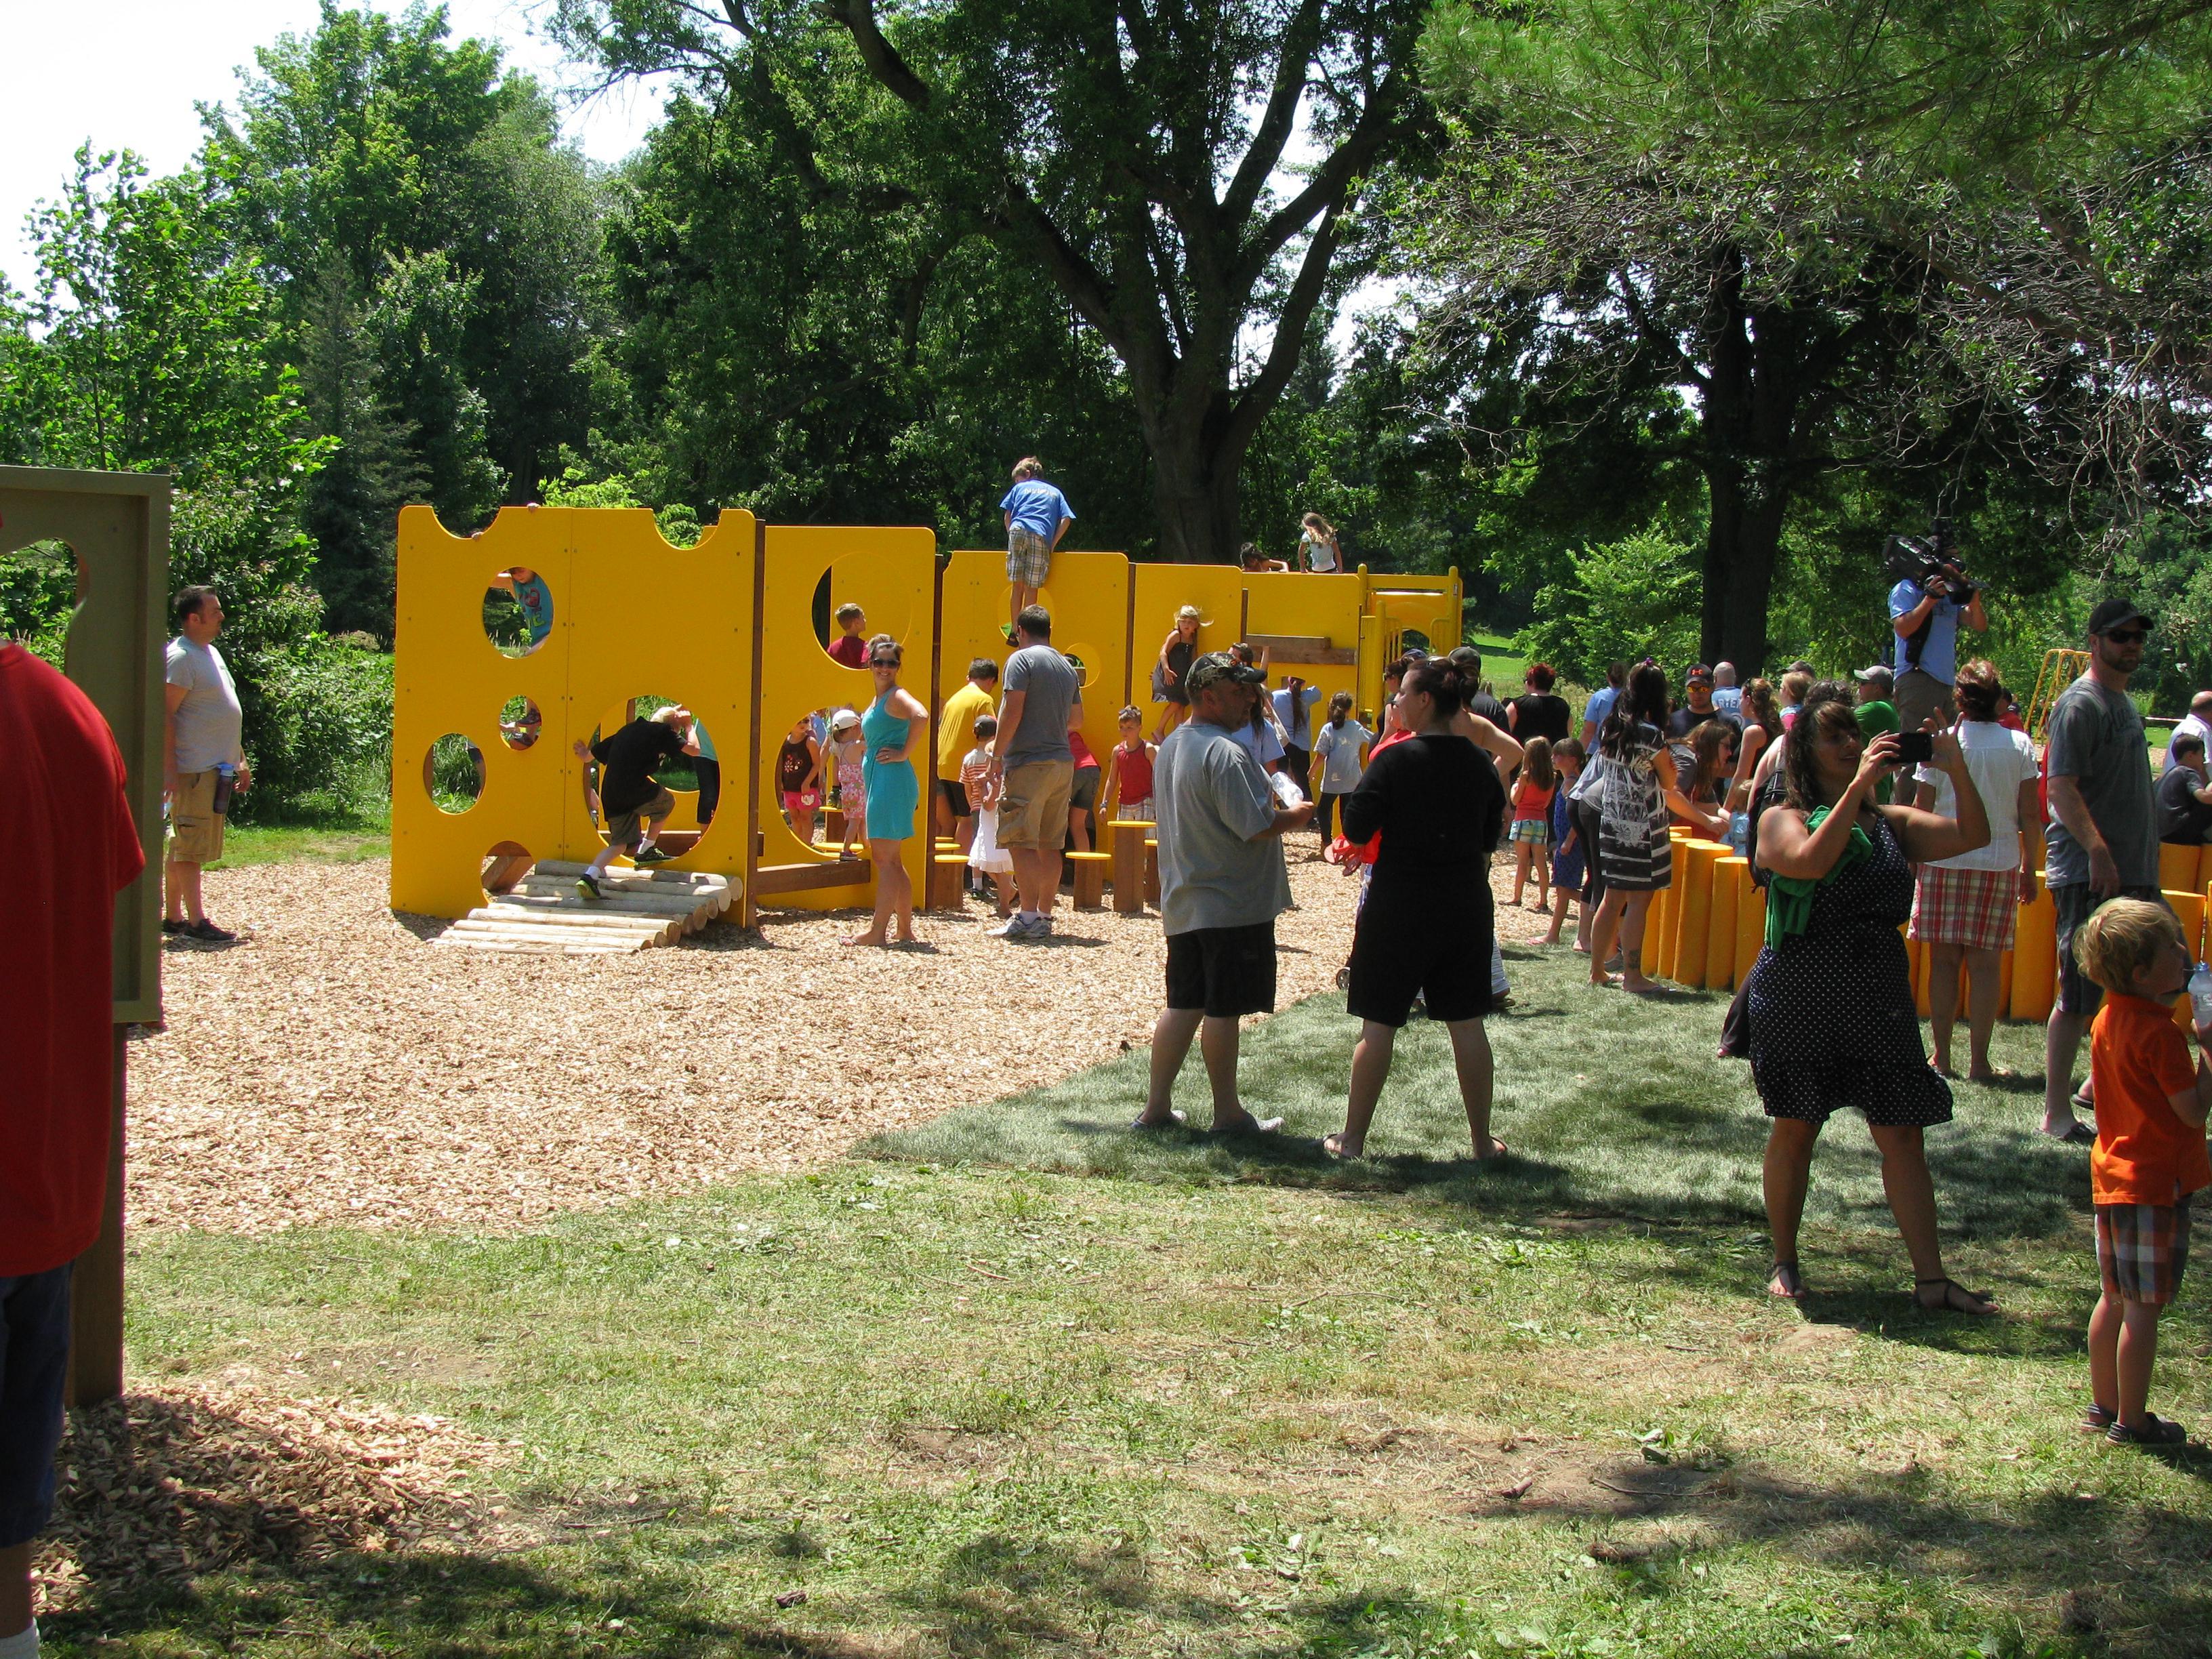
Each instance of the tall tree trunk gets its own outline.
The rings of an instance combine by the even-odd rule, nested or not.
[[[1142,433],[1152,460],[1152,490],[1160,528],[1159,551],[1164,561],[1181,563],[1235,563],[1240,539],[1241,468],[1252,436],[1248,424],[1237,419],[1225,391],[1189,396],[1194,367],[1188,360],[1173,367],[1133,362],[1130,389]]]

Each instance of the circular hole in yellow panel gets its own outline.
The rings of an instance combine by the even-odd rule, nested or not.
[[[447,733],[435,739],[423,758],[423,781],[426,792],[439,811],[453,816],[469,811],[482,795],[484,780],[484,761],[482,752],[472,741],[459,733]]]
[[[555,621],[554,595],[544,573],[527,566],[514,566],[492,574],[483,602],[482,623],[488,640],[505,656],[526,656],[541,647],[550,635]]]

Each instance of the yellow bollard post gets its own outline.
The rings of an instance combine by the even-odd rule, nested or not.
[[[1686,878],[1678,907],[1674,979],[1687,988],[1701,988],[1710,982],[1709,943],[1717,864],[1731,851],[1724,842],[1692,840],[1684,844]]]
[[[1690,833],[1685,828],[1669,831],[1670,882],[1661,899],[1655,902],[1658,941],[1656,966],[1647,966],[1646,971],[1656,977],[1672,980],[1675,977],[1677,934],[1687,875],[1687,849]]]
[[[2196,891],[2165,890],[2163,896],[2179,919],[2192,961],[2201,958],[2206,905],[2205,895]],[[2185,995],[2177,1000],[2174,1009],[2174,1022],[2185,1031],[2192,1028],[2191,1002]]]
[[[2168,892],[2194,893],[2202,891],[2197,875],[2202,850],[2200,847],[2160,843],[2159,848],[2160,863],[2160,887]]]
[[[1731,854],[1714,860],[1706,932],[1705,984],[1714,989],[1733,989],[1737,982],[1736,939],[1738,906],[1742,890],[1748,885],[1747,860]]]
[[[2055,906],[2050,896],[2047,878],[2039,872],[2036,900],[2017,912],[2010,1012],[2014,1019],[2039,1023],[2048,1019],[2056,995]]]

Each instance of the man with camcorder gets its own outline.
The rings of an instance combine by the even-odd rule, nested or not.
[[[1956,673],[1958,630],[1961,622],[1977,634],[1989,626],[1979,586],[1967,574],[1957,554],[1949,520],[1938,518],[1929,536],[1893,536],[1885,552],[1895,580],[1887,604],[1895,635],[1893,702],[1901,729],[1914,732],[1933,714],[1948,727],[1956,719],[1953,694]]]

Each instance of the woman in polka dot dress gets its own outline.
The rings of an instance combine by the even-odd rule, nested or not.
[[[1769,1290],[1795,1301],[1805,1296],[1796,1248],[1814,1143],[1828,1115],[1846,1106],[1863,1112],[1882,1158],[1885,1189],[1913,1265],[1922,1306],[1986,1315],[1993,1304],[1948,1279],[1942,1267],[1932,1184],[1923,1147],[1923,1129],[1952,1117],[1949,1086],[1929,1066],[1923,1046],[1901,926],[1911,912],[1914,862],[1954,856],[1987,842],[1987,817],[1954,736],[1936,735],[1931,763],[1954,783],[1957,819],[1905,807],[1875,805],[1874,787],[1897,769],[1897,733],[1865,741],[1856,722],[1852,692],[1830,681],[1807,695],[1784,756],[1786,803],[1765,811],[1757,825],[1759,864],[1772,877],[1768,941],[1745,984],[1752,1070],[1771,1127],[1765,1161],[1765,1193],[1776,1255]]]

